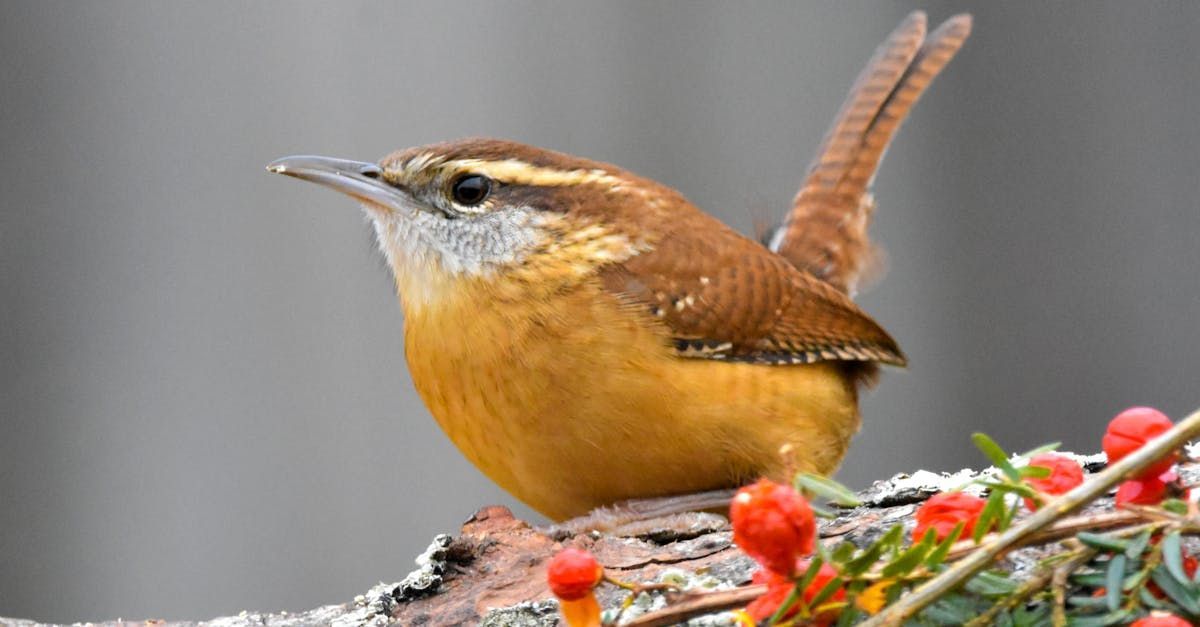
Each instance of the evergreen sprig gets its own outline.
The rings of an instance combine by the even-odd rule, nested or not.
[[[784,603],[763,625],[805,625],[818,615],[826,625],[832,609],[837,611],[835,625],[963,625],[1040,626],[1125,624],[1154,612],[1166,612],[1200,624],[1200,568],[1185,547],[1185,537],[1200,535],[1200,512],[1194,503],[1171,498],[1153,506],[1131,506],[1116,512],[1069,517],[1074,511],[1108,493],[1116,485],[1137,475],[1200,433],[1199,410],[1168,431],[1063,495],[1051,498],[1031,487],[1030,480],[1047,478],[1048,469],[1027,465],[1028,458],[1055,449],[1057,443],[1014,456],[985,434],[974,434],[972,441],[996,469],[974,481],[986,490],[986,501],[968,534],[963,522],[939,539],[933,528],[911,541],[904,525],[895,524],[863,546],[845,540],[830,547],[820,546]],[[799,474],[793,486],[813,502],[814,512],[832,514],[832,507],[854,507],[860,503],[853,492],[829,478]],[[1046,556],[1031,566],[1017,569],[1003,559],[1012,549],[1037,544],[1046,545]],[[630,625],[665,625],[672,616],[669,608],[631,621]],[[838,574],[817,591],[809,590],[823,564],[831,566]],[[1022,500],[1030,498],[1038,510],[1022,515]],[[692,598],[689,613],[675,616],[682,620],[704,605]],[[722,592],[723,603],[733,603],[745,597]],[[712,605],[710,611],[730,606]]]

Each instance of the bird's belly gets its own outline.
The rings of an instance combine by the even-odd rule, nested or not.
[[[834,364],[773,366],[676,357],[655,323],[593,296],[526,311],[493,303],[487,308],[408,317],[406,351],[415,385],[437,421],[462,452],[488,476],[525,503],[554,519],[571,517],[622,499],[677,494],[737,485],[761,475],[783,475],[779,447],[790,442],[795,448],[795,461],[801,469],[827,473],[836,468],[859,424],[855,383]]]

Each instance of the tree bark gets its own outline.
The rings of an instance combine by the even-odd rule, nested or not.
[[[557,605],[545,581],[545,562],[565,545],[591,550],[612,578],[636,584],[669,582],[685,592],[643,593],[621,618],[629,618],[684,601],[698,593],[731,589],[748,583],[756,565],[733,545],[728,523],[720,516],[698,515],[684,528],[676,518],[670,527],[644,526],[636,535],[582,534],[559,541],[514,518],[507,508],[494,506],[480,509],[462,527],[457,536],[439,535],[417,560],[418,568],[398,583],[378,585],[347,603],[298,612],[262,613],[252,612],[204,621],[112,621],[90,624],[104,627],[147,623],[167,627],[295,627],[311,625],[357,626],[362,625],[464,625],[549,627],[558,624]],[[861,546],[871,542],[895,523],[911,526],[916,505],[936,492],[962,486],[978,475],[970,470],[950,475],[920,471],[911,475],[901,474],[859,493],[863,504],[822,523],[821,534],[827,542],[849,540]],[[630,592],[617,586],[601,585],[596,592],[607,617],[613,617]],[[1037,560],[1039,549],[1027,549],[1008,555],[1009,566],[1016,569]],[[1088,472],[1103,468],[1103,456],[1079,457]],[[0,618],[0,624],[16,627],[44,627],[34,621]],[[1101,512],[1111,509],[1111,499],[1102,499],[1085,512]],[[729,624],[727,614],[692,624]]]

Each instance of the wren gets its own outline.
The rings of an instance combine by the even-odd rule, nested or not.
[[[760,244],[696,208],[675,190],[611,165],[499,139],[467,139],[402,150],[374,164],[319,157],[287,157],[270,164],[268,170],[329,186],[360,201],[394,275],[405,318],[405,351],[413,382],[431,413],[462,453],[507,491],[554,520],[572,517],[618,501],[735,487],[763,475],[781,478],[786,472],[779,447],[791,444],[793,469],[829,474],[837,468],[860,424],[858,394],[884,364],[903,366],[906,359],[894,339],[850,299],[874,259],[867,231],[874,206],[869,187],[885,149],[914,102],[963,44],[970,31],[970,16],[954,16],[927,37],[925,14],[913,13],[881,45],[853,87],[782,224]]]

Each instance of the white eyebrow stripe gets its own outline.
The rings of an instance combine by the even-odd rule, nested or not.
[[[505,183],[524,185],[547,186],[568,186],[582,184],[598,184],[613,187],[622,183],[622,179],[599,169],[580,169],[564,170],[537,166],[515,159],[495,160],[462,159],[446,162],[443,167],[461,172],[466,171],[476,172]]]

